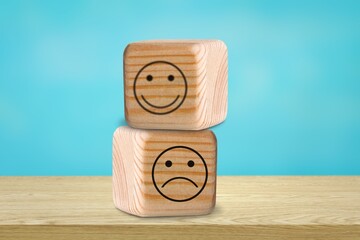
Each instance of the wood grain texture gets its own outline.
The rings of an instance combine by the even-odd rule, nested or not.
[[[360,177],[218,177],[217,184],[217,204],[212,214],[203,216],[181,217],[140,218],[116,210],[112,201],[112,182],[111,177],[0,177],[0,239],[56,239],[101,239],[105,240],[122,239],[171,239],[175,240],[192,239],[276,239],[280,240],[297,239],[324,239],[328,240],[349,239],[360,239]]]
[[[115,131],[113,141],[113,196],[115,206],[121,210],[134,215],[147,217],[152,216],[174,216],[207,214],[212,211],[215,205],[216,195],[216,150],[217,146],[215,136],[210,130],[196,131],[141,130],[128,127],[120,127]]]
[[[124,84],[125,106],[125,116],[129,125],[136,128],[155,129],[198,130],[205,129],[220,123],[225,120],[227,112],[228,76],[227,47],[221,40],[156,40],[130,43],[124,51]]]

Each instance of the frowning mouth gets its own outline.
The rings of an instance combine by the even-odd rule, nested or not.
[[[152,107],[161,109],[169,107],[175,103],[179,98],[181,96],[177,95],[177,96],[174,101],[173,101],[169,104],[162,106],[157,106],[152,104],[148,101],[147,101],[143,95],[141,95],[142,99],[149,105]]]
[[[188,178],[184,177],[176,177],[172,178],[168,180],[161,186],[162,188],[170,182],[177,179],[182,179],[186,180],[190,182],[197,188],[198,188],[198,186],[195,182]]]

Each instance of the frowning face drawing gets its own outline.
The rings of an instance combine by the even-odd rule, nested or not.
[[[195,150],[186,146],[175,146],[167,149],[160,153],[153,164],[152,173],[152,177],[153,183],[157,191],[165,198],[171,201],[179,202],[183,202],[191,200],[197,197],[202,192],[206,185],[208,177],[208,171],[206,163],[202,156]]]
[[[177,110],[182,105],[186,98],[188,87],[186,78],[182,71],[175,64],[165,61],[155,61],[145,65],[145,66],[140,69],[135,78],[133,88],[134,95],[137,102],[144,110],[152,114],[163,115],[168,114]]]

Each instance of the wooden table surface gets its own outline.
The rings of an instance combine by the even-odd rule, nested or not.
[[[213,213],[205,216],[182,217],[141,218],[126,214],[114,208],[112,201],[111,177],[0,177],[0,239],[113,239],[258,239],[360,239],[360,177],[218,177],[217,204]]]

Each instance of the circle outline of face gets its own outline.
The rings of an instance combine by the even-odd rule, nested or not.
[[[167,149],[160,153],[154,162],[152,169],[152,177],[153,183],[157,191],[165,198],[171,201],[179,202],[183,202],[191,200],[198,196],[203,190],[205,187],[207,183],[208,177],[208,169],[205,161],[201,154],[199,153],[195,150],[189,147],[185,146],[174,146]],[[176,199],[169,197],[162,193],[160,189],[157,186],[155,179],[154,173],[156,164],[163,154],[175,148],[183,148],[191,151],[195,153],[202,161],[204,165],[205,169],[205,180],[202,187],[194,196],[184,199]]]
[[[168,114],[178,109],[183,103],[184,102],[187,95],[188,87],[186,78],[184,74],[179,67],[178,67],[174,64],[170,62],[164,61],[154,61],[147,64],[141,68],[135,77],[134,83],[133,86],[133,92],[136,100],[141,107],[142,108],[146,111],[153,114],[162,115]],[[151,65],[156,64],[160,64],[158,63],[166,64],[170,65],[179,71],[183,78],[185,85],[185,91],[181,101],[175,108],[170,110],[166,112],[155,112],[151,110],[150,110],[141,104],[136,93],[136,83],[138,79],[139,76],[144,69]],[[177,100],[177,97],[174,101],[165,107],[169,107],[174,104]],[[144,101],[148,104],[153,107],[155,106],[151,104],[151,105],[146,101]],[[165,108],[163,107],[158,107],[161,108]]]

